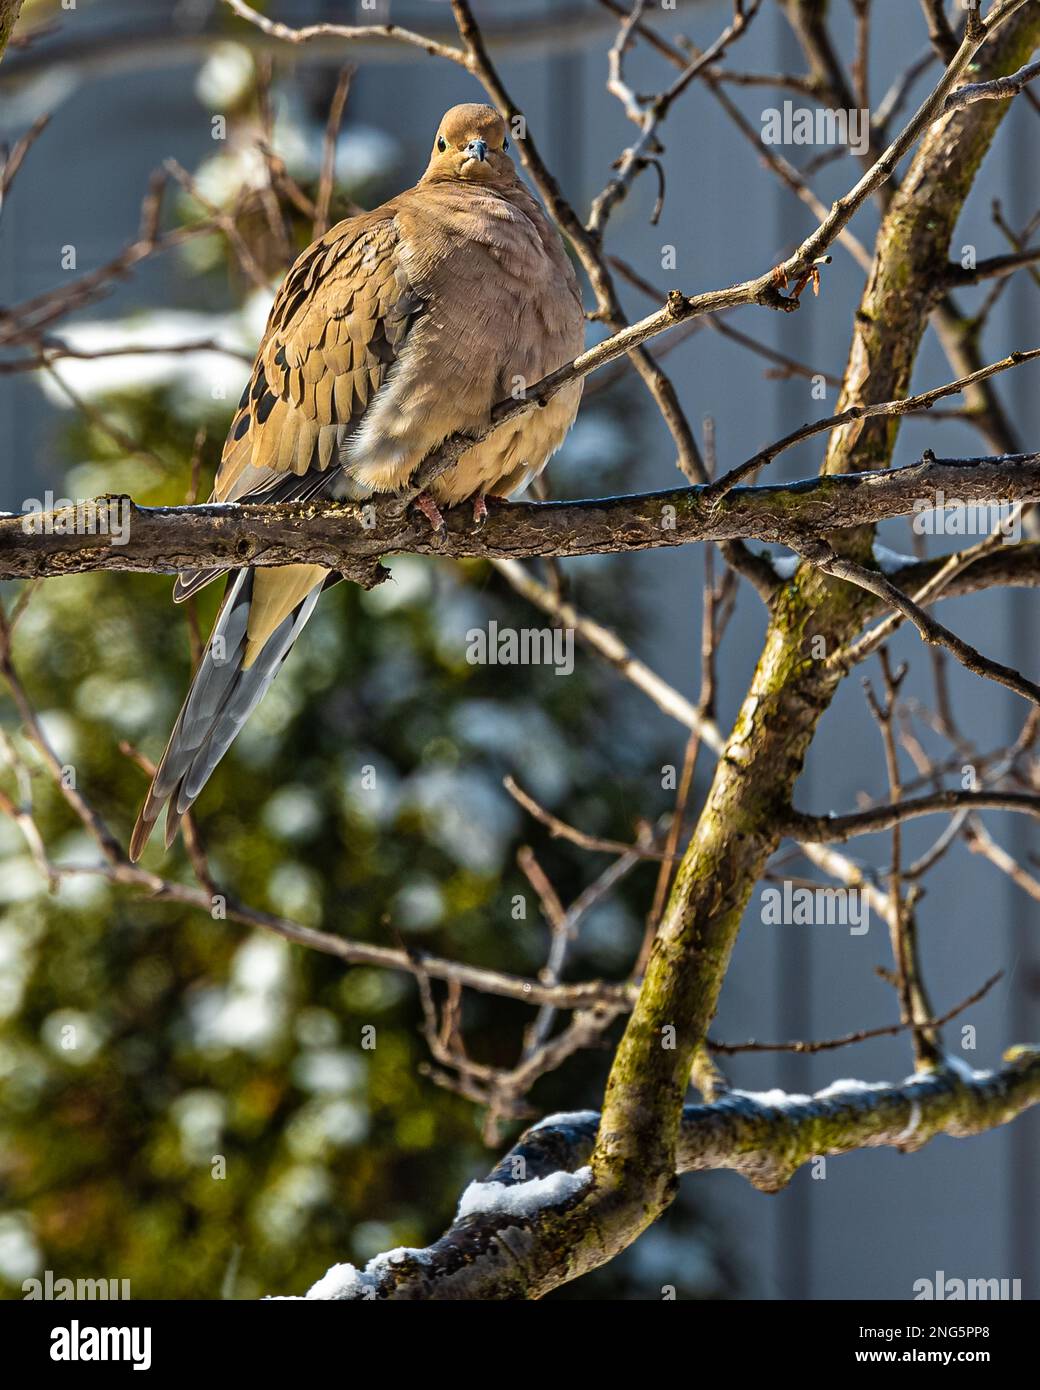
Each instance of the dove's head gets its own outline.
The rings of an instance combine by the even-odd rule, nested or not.
[[[515,181],[516,173],[508,151],[509,145],[506,123],[493,107],[486,105],[469,103],[456,106],[447,111],[439,124],[430,161],[424,176],[424,182],[459,180],[490,185],[505,185]]]

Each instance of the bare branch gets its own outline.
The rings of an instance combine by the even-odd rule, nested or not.
[[[895,417],[928,411],[937,401],[963,392],[968,388],[1003,372],[1040,357],[1040,348],[1022,352],[1013,352],[1003,359],[937,388],[901,399],[855,405],[822,420],[808,422],[760,451],[710,485],[705,495],[710,499],[720,498],[739,482],[776,458],[781,452],[806,439],[850,423],[877,416]]]
[[[600,238],[613,208],[625,197],[634,178],[647,163],[656,146],[656,131],[667,116],[672,105],[701,71],[723,55],[727,48],[744,32],[759,10],[762,0],[750,0],[750,9],[736,8],[731,22],[710,47],[687,63],[671,85],[643,108],[622,78],[622,61],[634,27],[642,19],[644,0],[637,0],[630,14],[620,28],[617,39],[610,52],[610,77],[607,88],[621,100],[629,117],[641,127],[637,142],[623,152],[618,162],[618,173],[593,201],[586,229],[593,237]]]
[[[1040,880],[1030,874],[1001,846],[995,841],[977,817],[969,817],[962,833],[965,841],[971,851],[982,855],[1032,898],[1040,903]]]
[[[333,191],[337,142],[343,114],[355,70],[353,66],[348,64],[341,69],[329,111],[323,145],[322,163],[313,226],[313,239],[321,237],[329,226],[329,212]]]
[[[955,264],[950,266],[947,273],[947,284],[952,287],[977,284],[990,279],[1004,279],[1020,268],[1034,266],[1040,259],[1040,247],[1030,247],[1010,254],[984,259],[971,268],[964,268]]]
[[[747,1052],[790,1052],[800,1054],[811,1054],[838,1049],[883,1036],[895,1036],[912,1028],[938,1029],[984,997],[1003,978],[1004,972],[999,970],[967,997],[940,1016],[915,1022],[908,1021],[854,1031],[837,1038],[821,1040],[797,1040],[789,1042],[763,1042],[752,1040],[743,1043],[729,1044],[709,1039],[707,1044],[713,1052],[720,1055],[735,1055]]]
[[[829,843],[844,843],[856,836],[884,831],[899,823],[926,815],[953,812],[966,808],[973,810],[992,809],[1017,812],[1040,818],[1040,794],[987,791],[947,790],[924,796],[841,816],[828,815],[816,816],[795,812],[783,824],[783,833],[802,841]]]
[[[836,554],[826,542],[814,541],[800,548],[803,554],[826,573],[846,580],[882,598],[912,622],[925,642],[945,646],[969,670],[1003,685],[1040,706],[1040,686],[1012,668],[985,656],[924,610],[883,575]]]
[[[44,114],[36,119],[27,133],[16,142],[9,152],[4,148],[0,148],[0,212],[14,179],[33,144],[50,122],[50,114]],[[3,16],[0,12],[0,56],[2,56],[2,36]],[[0,11],[4,1],[0,0]]]
[[[929,38],[935,51],[944,64],[949,64],[957,48],[958,41],[945,12],[945,0],[920,0],[928,25]]]
[[[638,854],[640,858],[659,861],[672,857],[649,844],[645,849],[640,846],[589,835],[563,821],[551,813],[520,787],[512,776],[507,776],[502,780],[506,791],[535,819],[548,829],[551,837],[564,839],[587,851],[617,855]]]
[[[912,1026],[915,1063],[918,1069],[935,1066],[939,1060],[938,1037],[927,1021],[932,1013],[923,985],[917,939],[914,887],[903,895],[902,824],[897,822],[892,828],[892,863],[889,875],[889,925],[902,1023]],[[908,669],[904,663],[893,672],[886,647],[880,653],[885,693],[883,701],[878,699],[870,685],[865,682],[868,704],[881,732],[889,784],[889,796],[895,804],[902,800],[903,792],[895,729],[896,699]]]
[[[224,0],[225,4],[239,17],[247,21],[270,37],[292,44],[305,44],[315,39],[328,38],[343,42],[354,43],[377,39],[391,40],[420,49],[428,55],[445,59],[464,67],[468,67],[466,55],[455,47],[426,37],[395,24],[359,25],[316,24],[297,29],[266,17],[241,0]]]
[[[950,94],[946,99],[943,109],[944,113],[961,109],[966,106],[980,100],[1003,100],[1015,96],[1028,84],[1040,75],[1040,60],[1031,64],[1024,66],[1014,73],[985,82],[965,85]]]

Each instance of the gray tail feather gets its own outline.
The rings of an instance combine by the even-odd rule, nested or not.
[[[179,603],[183,602],[222,575],[227,573],[226,569],[214,567],[192,571],[183,571],[178,575],[174,585],[173,596],[174,602]]]
[[[319,583],[269,637],[250,669],[242,666],[253,585],[253,570],[242,570],[231,582],[203,657],[183,705],[137,821],[130,843],[130,859],[138,860],[165,802],[167,806],[165,841],[169,849],[183,817],[271,683],[312,612],[324,585]]]

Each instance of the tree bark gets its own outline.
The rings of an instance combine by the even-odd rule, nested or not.
[[[2,61],[6,49],[22,6],[22,0],[0,0],[0,61]]]
[[[101,497],[60,510],[0,516],[0,575],[2,579],[55,577],[95,570],[173,573],[186,568],[322,564],[367,587],[385,577],[379,558],[393,553],[422,553],[454,558],[516,558],[614,553],[745,537],[797,547],[807,539],[840,528],[865,527],[883,519],[910,514],[938,493],[969,505],[1040,500],[1040,453],[994,459],[942,460],[931,458],[894,471],[833,473],[793,483],[734,488],[718,499],[702,487],[685,487],[649,494],[573,502],[489,504],[487,524],[475,530],[466,507],[447,511],[447,536],[440,540],[421,516],[405,513],[388,497],[366,505],[329,502],[298,504],[206,504],[176,507],[139,507],[128,497]]]

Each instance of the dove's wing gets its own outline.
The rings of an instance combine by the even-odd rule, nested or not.
[[[409,284],[399,256],[400,236],[390,203],[376,213],[340,223],[302,253],[276,295],[252,373],[230,428],[210,500],[276,502],[302,500],[334,491],[341,482],[346,441],[355,433],[394,362],[411,326],[425,307]],[[212,569],[182,574],[175,585],[174,598],[180,602],[224,571]]]
[[[392,367],[411,326],[424,309],[402,270],[392,203],[376,213],[340,224],[302,253],[278,292],[251,377],[230,429],[211,498],[220,501],[296,501],[351,486],[342,468],[344,449]],[[159,765],[133,833],[130,855],[138,859],[164,803],[168,805],[166,838],[169,845],[181,819],[277,673],[331,574],[320,566],[294,565],[240,571],[231,579],[212,634]],[[173,596],[181,601],[223,572],[217,568],[181,574]]]

